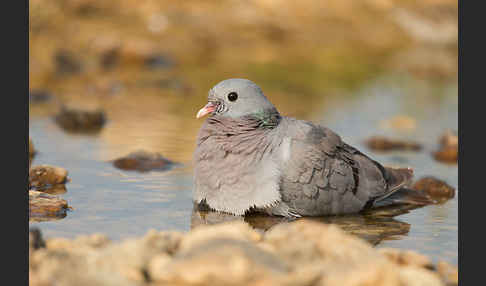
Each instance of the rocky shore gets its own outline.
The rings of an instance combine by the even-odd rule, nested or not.
[[[78,237],[74,239],[50,238],[44,241],[40,232],[35,229],[30,231],[29,252],[29,273],[30,285],[251,285],[388,285],[458,285],[458,268],[442,261],[434,265],[428,257],[415,252],[395,249],[376,249],[364,240],[346,233],[337,226],[304,220],[292,222],[279,224],[262,234],[241,222],[231,222],[208,226],[202,225],[193,229],[189,233],[150,230],[144,237],[126,239],[118,242],[110,241],[106,236],[99,234]]]

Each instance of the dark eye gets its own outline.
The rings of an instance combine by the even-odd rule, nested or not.
[[[232,102],[236,101],[238,97],[238,94],[236,92],[232,92],[228,94],[228,100]]]

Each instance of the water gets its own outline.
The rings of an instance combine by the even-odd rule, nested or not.
[[[192,185],[192,170],[191,159],[197,132],[202,121],[195,119],[197,107],[205,101],[203,93],[197,98],[186,98],[174,96],[138,95],[126,94],[96,100],[106,110],[109,121],[98,135],[77,135],[64,132],[52,120],[52,103],[31,107],[30,113],[29,134],[38,152],[32,165],[49,164],[68,169],[71,180],[66,186],[67,192],[61,195],[73,208],[65,218],[53,221],[31,222],[31,226],[38,226],[46,237],[60,236],[69,237],[97,232],[106,234],[113,240],[145,234],[149,229],[187,231],[202,219],[206,223],[211,220],[220,221],[229,219],[219,215],[194,213],[191,199]],[[360,216],[348,218],[330,218],[322,220],[350,228],[359,233],[361,229],[380,232],[380,238],[373,241],[379,247],[392,247],[415,250],[430,256],[434,261],[444,260],[457,265],[458,247],[458,174],[457,165],[448,165],[436,162],[430,154],[437,148],[439,136],[447,129],[457,130],[458,106],[457,83],[451,84],[425,82],[401,76],[389,76],[375,79],[351,92],[347,91],[331,96],[323,96],[320,102],[301,100],[299,117],[319,122],[340,134],[344,140],[385,165],[408,166],[415,168],[415,178],[431,175],[444,180],[456,189],[456,196],[445,204],[428,206],[389,219],[371,219]],[[170,159],[182,164],[168,171],[140,173],[118,170],[109,161],[139,149],[160,153]],[[363,141],[373,135],[384,135],[415,140],[423,144],[424,148],[419,152],[374,153],[366,148]],[[385,129],[381,121],[399,115],[404,115],[416,119],[416,128],[410,131]],[[279,102],[285,102],[285,96],[267,93],[268,97],[276,104],[282,114],[294,114],[291,103],[280,107]],[[265,219],[249,218],[245,220],[255,227],[264,229],[279,222],[278,218]]]

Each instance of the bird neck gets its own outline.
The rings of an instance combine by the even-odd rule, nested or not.
[[[249,117],[257,122],[259,127],[262,128],[273,128],[277,126],[280,123],[281,117],[277,110],[274,108],[270,109],[268,109],[252,114],[247,117]]]

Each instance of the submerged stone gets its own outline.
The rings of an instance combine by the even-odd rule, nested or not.
[[[104,111],[100,109],[89,110],[85,110],[62,106],[60,113],[55,116],[55,122],[66,131],[75,132],[85,132],[89,133],[93,132],[97,132],[101,130],[106,121],[106,117]]]
[[[372,150],[379,151],[405,150],[418,151],[422,149],[422,146],[418,143],[411,141],[400,140],[392,139],[386,137],[380,136],[373,136],[364,143]]]
[[[113,161],[113,165],[117,168],[124,170],[131,170],[143,172],[154,170],[160,170],[158,171],[166,170],[175,163],[165,158],[158,153],[154,153],[143,151],[137,151],[129,154],[121,158],[117,159]]]
[[[443,181],[434,177],[424,177],[420,179],[413,184],[412,189],[424,191],[435,203],[442,203],[454,197],[455,195],[455,189]]]

